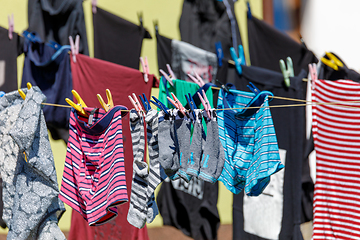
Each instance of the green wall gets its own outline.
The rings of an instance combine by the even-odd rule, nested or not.
[[[170,38],[180,39],[180,35],[178,25],[182,9],[183,0],[134,0],[130,1],[120,0],[98,0],[98,6],[112,13],[138,24],[139,22],[137,15],[138,11],[143,13],[143,24],[149,31],[153,37],[155,36],[153,24],[153,20],[158,20],[159,30],[160,34],[164,35]],[[8,24],[7,19],[7,15],[14,13],[15,31],[20,33],[27,28],[27,2],[23,0],[0,0],[0,25],[7,28]],[[232,223],[232,195],[220,182],[218,207],[222,224],[227,224]],[[248,42],[247,41],[246,16],[246,7],[245,0],[238,0],[235,6],[236,17],[238,21],[243,42],[246,56],[248,56],[247,51]],[[51,145],[54,156],[59,185],[61,182],[62,173],[65,159],[66,147],[62,141],[57,141],[51,140]],[[142,56],[148,56],[150,72],[157,75],[156,41],[154,37],[152,40],[145,39],[143,43]],[[93,56],[93,36],[92,19],[91,0],[86,0],[83,4],[84,8],[89,46],[90,56]],[[66,231],[70,229],[71,209],[67,206],[67,210],[59,222],[61,229]],[[262,19],[262,0],[250,0],[253,14]],[[23,56],[18,57],[18,77],[20,85],[23,63]],[[162,226],[162,219],[159,215],[152,224],[148,224],[148,227]],[[157,95],[157,89],[153,89],[153,95]],[[0,234],[6,231],[0,229]]]

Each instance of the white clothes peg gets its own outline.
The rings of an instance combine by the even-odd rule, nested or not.
[[[76,55],[79,54],[79,45],[80,37],[81,36],[77,35],[75,40],[75,44],[72,37],[73,36],[69,36],[69,39],[70,45],[73,61],[75,64],[76,62]]]

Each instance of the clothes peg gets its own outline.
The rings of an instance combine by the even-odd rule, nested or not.
[[[8,15],[8,36],[11,41],[13,39],[14,25],[14,14],[12,14],[10,15],[12,16]]]
[[[193,98],[192,99],[192,95],[189,93],[186,95],[185,96],[191,111],[194,118],[195,120],[196,118],[196,114],[194,110],[197,109],[196,105]]]
[[[141,26],[143,26],[143,13],[141,12],[139,12],[137,13],[139,21]]]
[[[153,23],[156,34],[160,33],[159,32],[158,21],[157,19],[152,21],[154,22]]]
[[[245,59],[243,47],[244,46],[240,45],[239,44],[238,49],[239,56],[237,56],[237,54],[234,48],[232,47],[230,48],[230,52],[231,56],[235,63],[235,66],[237,71],[241,76],[242,72],[242,68],[241,65],[245,65],[246,64]]]
[[[88,117],[88,115],[84,109],[87,106],[78,93],[74,90],[71,91],[73,95],[77,101],[77,104],[76,104],[71,100],[68,98],[65,99],[66,102],[71,106],[78,112],[82,115]]]
[[[76,62],[76,55],[79,54],[79,45],[80,37],[78,34],[75,39],[75,44],[71,35],[70,37],[69,35],[69,39],[70,45],[73,61],[75,64]]]
[[[210,104],[204,90],[202,90],[202,96],[198,91],[198,95],[201,102],[204,108],[208,118],[210,118],[211,117],[210,112]]]
[[[293,64],[291,57],[287,57],[286,62],[287,60],[287,68],[284,61],[285,60],[280,59],[279,64],[280,62],[280,68],[284,77],[284,80],[286,87],[290,87],[290,77],[294,77],[294,73]]]
[[[309,72],[311,79],[311,81],[316,81],[318,79],[316,65],[314,62],[313,64],[309,64],[308,66],[309,68]]]
[[[106,112],[108,112],[112,107],[113,109],[114,105],[111,93],[109,89],[106,89],[106,94],[108,102],[109,103],[105,103],[103,99],[100,94],[97,94],[97,97],[101,105]]]
[[[342,62],[333,54],[329,52],[324,53],[326,54],[326,56],[330,59],[328,59],[324,57],[321,58],[321,61],[326,65],[332,68],[337,71],[338,71],[339,67],[343,67],[344,66]]]
[[[263,103],[267,95],[268,96],[273,96],[273,93],[272,93],[268,91],[261,91],[259,94],[255,95],[255,97],[247,104],[246,108],[243,109],[239,112],[236,114],[240,117],[249,117],[255,114],[258,110],[259,109],[255,107],[260,107]]]
[[[0,97],[2,97],[6,94],[5,93],[4,91],[0,91]]]
[[[196,72],[195,71],[195,75],[198,81],[200,82],[201,86],[201,87],[205,85],[205,83],[198,73]]]
[[[141,97],[141,95],[139,95],[139,97],[142,103],[146,113],[151,109],[150,103],[149,102],[145,94],[143,92]]]
[[[188,116],[186,112],[186,110],[181,103],[177,98],[174,93],[171,92],[171,94],[173,98],[172,100],[170,97],[167,97],[168,100],[178,109],[179,109],[179,110],[184,116]]]
[[[129,95],[128,97],[134,107],[137,112],[138,112],[139,116],[144,116],[144,110],[143,110],[141,105],[138,100],[134,92],[132,95],[134,97],[132,97]]]
[[[248,0],[246,4],[247,4],[247,17],[248,19],[252,19],[251,7],[250,6],[249,0]]]
[[[92,0],[92,10],[93,14],[96,14],[97,10],[97,0]]]
[[[201,83],[199,82],[197,78],[196,78],[190,74],[187,74],[191,81],[192,81],[198,85],[200,86],[198,87],[202,87]]]
[[[171,68],[170,64],[166,64],[166,66],[170,75],[171,80],[177,79],[177,78]]]
[[[219,41],[215,43],[216,52],[218,61],[218,66],[221,67],[222,65],[222,60],[224,57],[224,55],[222,45],[220,41]]]
[[[233,95],[232,91],[231,93],[228,87],[223,83],[217,79],[216,78],[216,82],[218,82],[223,90],[224,90],[228,93],[232,95]]]
[[[22,91],[24,90],[18,89],[18,91],[20,95],[23,99],[24,101],[26,97],[26,94]],[[32,85],[29,81],[27,84],[27,88],[29,91],[32,87]]]
[[[152,97],[154,100],[155,101],[151,100],[149,101],[152,103],[160,109],[167,115],[170,115],[169,111],[168,113],[169,108],[165,106],[162,102],[157,99],[156,97],[152,96]]]
[[[164,70],[161,69],[159,70],[160,72],[170,84],[170,85],[174,87],[174,85],[170,77],[169,76]]]
[[[256,95],[260,93],[260,90],[251,82],[248,83],[250,84],[246,86]]]
[[[150,71],[149,72],[149,67],[147,58],[146,56],[144,60],[141,56],[140,58],[140,62],[144,73],[144,80],[147,84],[148,80],[148,75]]]

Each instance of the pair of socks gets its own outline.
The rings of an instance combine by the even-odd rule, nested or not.
[[[155,188],[167,177],[158,160],[159,147],[158,144],[158,119],[157,112],[153,110],[148,111],[145,120],[147,124],[147,137],[149,149],[149,162],[150,168],[148,172],[148,164],[144,161],[145,141],[142,116],[139,116],[137,112],[132,110],[130,113],[130,123],[131,135],[133,143],[133,152],[134,156],[133,171],[133,177],[129,211],[127,217],[129,223],[138,228],[143,228],[146,222],[151,223],[159,212],[154,197]]]

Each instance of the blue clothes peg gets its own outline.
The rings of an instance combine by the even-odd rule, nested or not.
[[[250,4],[248,0],[246,4],[247,4],[247,18],[250,19],[252,18],[252,16]]]
[[[244,53],[243,46],[239,44],[238,49],[239,56],[238,57],[235,50],[232,46],[230,49],[231,56],[235,63],[235,66],[237,71],[241,76],[242,72],[242,68],[241,65],[245,65],[246,63]]]
[[[151,100],[149,101],[152,103],[160,109],[167,115],[170,115],[168,111],[169,109],[169,108],[165,106],[162,102],[157,99],[156,97],[152,96],[152,97],[154,100],[155,101]]]
[[[256,113],[258,110],[258,108],[248,108],[251,107],[260,107],[263,103],[267,95],[268,96],[273,96],[273,93],[272,93],[268,91],[262,91],[256,95],[255,96],[248,104],[245,109],[244,109],[237,113],[238,116],[241,117],[249,117]]]
[[[150,104],[144,93],[142,93],[142,97],[140,94],[139,97],[146,112],[148,112],[151,108]]]
[[[286,67],[284,60],[280,59],[279,64],[280,64],[280,68],[282,72],[284,79],[285,85],[286,87],[290,87],[290,77],[294,77],[294,73],[293,64],[291,57],[287,57],[286,59],[287,63],[287,67]]]
[[[224,55],[222,45],[220,41],[219,41],[215,43],[216,52],[218,61],[218,66],[221,67],[222,65],[222,60],[224,57]]]
[[[194,118],[195,119],[196,119],[196,115],[194,110],[197,109],[194,99],[193,99],[191,94],[189,93],[186,95],[185,96],[191,111]]]
[[[5,93],[4,91],[0,91],[0,97],[2,97],[6,94]]]

